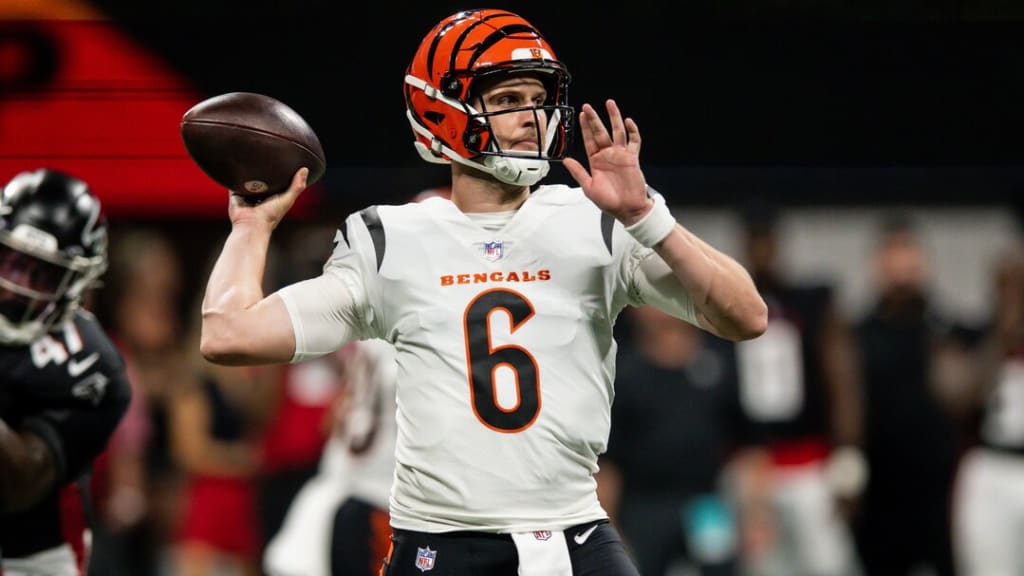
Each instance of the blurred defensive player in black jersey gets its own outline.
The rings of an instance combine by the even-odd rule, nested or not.
[[[6,576],[37,575],[82,575],[88,555],[88,491],[85,484],[94,458],[102,452],[128,405],[130,391],[120,355],[96,319],[81,307],[81,300],[107,268],[107,229],[98,200],[82,180],[55,171],[43,169],[18,174],[4,187],[0,201],[0,467],[0,572]]]
[[[856,349],[849,324],[840,311],[835,287],[829,282],[796,281],[785,273],[777,208],[755,202],[744,215],[744,246],[749,268],[757,287],[768,306],[768,328],[760,338],[736,344],[738,370],[734,433],[740,447],[731,466],[739,508],[739,526],[744,568],[757,576],[851,576],[861,573],[848,521],[855,510],[868,472],[861,450],[862,409]]]

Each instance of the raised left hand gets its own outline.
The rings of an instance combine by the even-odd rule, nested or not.
[[[576,159],[566,158],[563,163],[574,179],[579,183],[587,197],[605,212],[611,214],[627,226],[641,219],[650,209],[653,203],[647,195],[646,184],[639,162],[641,139],[637,125],[630,117],[624,120],[615,101],[610,99],[606,103],[611,129],[610,133],[592,106],[588,104],[583,104],[579,117],[579,128],[587,154],[590,172]]]

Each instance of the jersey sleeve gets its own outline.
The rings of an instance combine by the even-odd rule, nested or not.
[[[299,362],[331,353],[352,341],[373,337],[373,314],[368,294],[372,294],[376,283],[376,269],[372,265],[377,259],[366,223],[359,213],[346,218],[345,226],[336,233],[334,250],[320,276],[293,284],[278,291],[287,309],[296,339],[295,353],[291,362]]]
[[[618,261],[618,289],[625,292],[624,304],[636,306],[651,305],[671,315],[694,325],[698,325],[693,301],[689,294],[679,282],[669,267],[654,249],[645,247],[626,231],[621,222],[611,220],[611,233],[614,238],[613,243],[616,247],[614,253]],[[649,188],[647,194],[661,196],[659,192]]]
[[[643,247],[629,236],[630,245],[624,264],[629,286],[629,303],[636,306],[651,305],[671,315],[694,325],[698,325],[695,309],[691,296],[680,283],[664,260],[652,249]]]
[[[131,396],[131,389],[121,355],[96,323],[78,322],[86,348],[78,354],[87,362],[92,354],[98,354],[99,359],[91,368],[69,382],[70,397],[56,406],[40,410],[23,419],[22,428],[42,438],[50,448],[58,468],[59,484],[77,478],[106,447],[127,409]]]

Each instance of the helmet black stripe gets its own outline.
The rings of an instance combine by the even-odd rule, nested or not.
[[[450,71],[456,68],[457,57],[462,45],[466,38],[475,28],[483,23],[483,21],[478,21],[467,27],[456,41],[451,51],[448,69]]]
[[[386,238],[381,219],[379,215],[377,206],[372,206],[360,211],[360,216],[363,220],[370,234],[376,257],[377,270],[379,273],[384,256],[386,247]]]
[[[466,28],[455,43],[451,52],[448,70],[452,70],[456,68],[457,57],[467,36],[478,26],[490,20],[497,18],[508,18],[506,17],[518,18],[516,15],[508,12],[501,12],[492,14]],[[475,61],[479,56],[479,51],[471,59],[471,63]],[[489,46],[493,44],[493,41],[486,44]],[[480,11],[472,11],[475,13]]]
[[[441,29],[434,37],[429,48],[427,62],[428,78],[433,76],[433,67],[436,51],[442,37],[453,27],[466,18],[460,18],[455,20],[454,20]]]
[[[474,53],[470,59],[467,67],[471,69],[476,60],[489,48],[501,40],[515,34],[524,32],[531,33],[536,35],[536,31],[533,27],[522,24],[513,24],[498,29],[478,44]]]

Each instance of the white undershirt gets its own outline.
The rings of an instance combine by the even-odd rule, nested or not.
[[[466,213],[466,216],[481,228],[490,232],[495,232],[504,228],[516,213],[518,211],[474,213]]]

